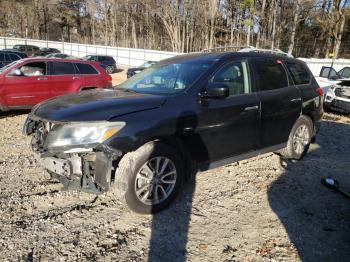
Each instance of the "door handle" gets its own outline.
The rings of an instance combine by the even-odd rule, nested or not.
[[[300,102],[301,100],[301,98],[294,98],[296,99],[291,99],[290,102],[297,103],[295,102]]]
[[[44,77],[41,77],[37,78],[37,80],[42,81],[43,80],[47,80],[49,78]]]
[[[80,79],[80,77],[72,77],[73,80],[78,79]]]
[[[249,111],[258,110],[259,108],[259,106],[257,105],[253,106],[252,106],[244,108],[244,111]]]

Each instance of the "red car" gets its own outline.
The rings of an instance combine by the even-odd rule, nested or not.
[[[29,108],[42,101],[57,96],[69,93],[78,92],[84,90],[98,88],[112,88],[112,79],[97,62],[76,60],[49,58],[28,58],[16,61],[0,69],[0,110],[4,111],[12,109],[24,109]]]

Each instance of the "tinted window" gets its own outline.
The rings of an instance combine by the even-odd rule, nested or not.
[[[51,75],[62,75],[71,74],[75,74],[75,70],[73,64],[68,62],[52,62],[51,65]]]
[[[98,74],[98,73],[95,68],[94,69],[91,65],[87,64],[77,63],[76,65],[81,75],[82,74]]]
[[[4,53],[0,53],[0,61],[5,61],[5,54]]]
[[[114,58],[112,57],[107,57],[109,56],[105,57],[105,60],[109,62],[115,62]]]
[[[247,66],[246,62],[235,62],[224,66],[211,78],[210,83],[220,83],[224,84],[229,87],[229,95],[237,95],[247,93],[249,93],[249,82]]]
[[[339,71],[339,75],[343,78],[349,78],[350,76],[350,67],[347,67],[343,68],[343,69]]]
[[[15,61],[20,59],[20,57],[15,54],[13,54],[9,53],[8,56],[10,57],[10,61]]]
[[[21,72],[22,72],[24,76],[39,76],[46,75],[46,63],[44,62],[33,62],[24,65],[19,68]]]
[[[255,60],[255,73],[257,86],[260,91],[270,90],[282,88],[288,86],[288,81],[286,73],[280,61],[269,60],[263,59],[265,60]]]
[[[331,78],[338,79],[339,77],[338,73],[336,72],[334,68],[328,67],[322,67],[320,74],[320,77]]]
[[[299,63],[289,62],[287,62],[286,65],[290,74],[291,74],[293,80],[296,86],[297,85],[309,84],[311,77],[310,75],[303,65]]]

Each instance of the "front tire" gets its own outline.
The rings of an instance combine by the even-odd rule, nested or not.
[[[295,123],[290,133],[286,148],[282,149],[280,152],[281,156],[285,159],[290,159],[299,160],[303,158],[306,154],[309,147],[312,139],[312,135],[313,125],[312,121],[309,117],[305,116],[300,116],[298,120]]]
[[[121,201],[127,204],[129,208],[138,213],[146,214],[150,214],[158,212],[164,209],[174,200],[182,185],[184,177],[184,170],[180,155],[174,148],[165,144],[157,142],[151,142],[142,146],[133,152],[127,153],[121,160],[116,171],[115,177],[117,194]]]

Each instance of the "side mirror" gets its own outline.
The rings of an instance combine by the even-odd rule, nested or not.
[[[228,86],[222,83],[209,83],[205,90],[200,93],[200,97],[203,98],[214,98],[220,99],[225,98],[229,96],[229,90]]]
[[[11,76],[21,76],[24,74],[20,71],[22,70],[17,69],[13,69],[8,75]]]

